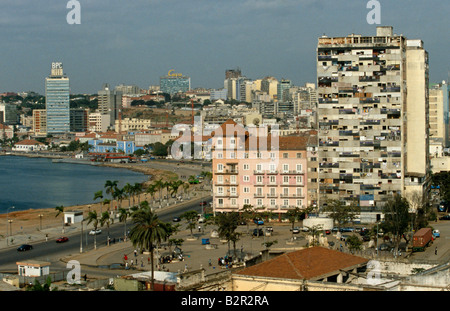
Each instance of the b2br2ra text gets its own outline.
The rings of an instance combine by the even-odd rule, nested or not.
[[[269,304],[268,300],[266,296],[249,296],[251,295],[245,296],[246,295],[225,296],[225,301],[219,300],[216,301],[216,298],[201,298],[193,297],[192,298],[190,294],[187,298],[182,298],[181,305],[184,306],[207,306],[211,309],[215,303],[222,304],[225,302],[225,305],[230,306],[264,306],[264,305],[268,306]]]

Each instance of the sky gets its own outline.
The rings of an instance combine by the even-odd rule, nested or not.
[[[316,81],[316,49],[319,36],[346,36],[350,34],[376,35],[376,26],[393,26],[395,34],[402,34],[409,39],[422,39],[430,58],[430,82],[440,82],[448,79],[450,47],[450,0],[379,0],[381,25],[368,24],[366,17],[372,9],[366,7],[369,0],[129,0],[79,0],[81,24],[68,24],[66,17],[73,7],[66,8],[69,0],[0,0],[0,92],[34,91],[44,95],[45,77],[49,75],[52,62],[64,62],[64,72],[69,76],[72,94],[95,94],[107,82],[113,87],[119,84],[137,85],[145,90],[151,85],[159,85],[159,78],[171,70],[191,77],[191,87],[222,88],[226,70],[239,67],[244,75],[251,79],[273,76],[279,79],[290,79],[295,86]]]

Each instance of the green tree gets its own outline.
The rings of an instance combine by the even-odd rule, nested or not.
[[[381,226],[384,232],[388,232],[392,234],[394,239],[395,249],[396,254],[402,237],[408,230],[409,225],[410,221],[409,210],[409,204],[406,198],[399,195],[395,195],[392,199],[388,200],[383,208],[383,212],[385,216],[384,221]]]
[[[332,218],[337,225],[339,229],[348,222],[352,222],[360,212],[359,208],[353,200],[348,206],[345,202],[338,200],[327,200],[327,204],[323,208],[323,212],[328,212],[330,218]]]
[[[87,221],[87,225],[91,224],[92,222],[95,231],[97,231],[98,226],[99,222],[98,216],[96,211],[94,210],[92,211],[90,211],[84,221]],[[96,234],[94,234],[94,249],[97,249],[96,236]]]
[[[354,235],[350,235],[347,239],[347,244],[349,248],[350,251],[352,252],[356,250],[360,250],[362,246],[362,241],[357,237],[359,236]]]
[[[110,226],[113,222],[113,218],[111,218],[109,211],[106,211],[102,213],[99,221],[100,221],[101,226],[104,226],[106,223],[107,229],[107,244],[109,247],[110,243]]]
[[[65,232],[64,227],[65,223],[64,225],[64,209],[65,209],[63,205],[55,207],[55,209],[57,212],[58,213],[54,216],[57,217],[60,215],[62,215],[63,216],[62,219],[62,233],[64,233]]]
[[[218,227],[219,236],[227,240],[228,244],[228,251],[230,251],[230,242],[234,243],[233,244],[234,255],[236,255],[236,243],[239,239],[240,235],[236,230],[239,225],[239,221],[240,217],[238,213],[234,212],[228,213],[221,213],[216,216],[215,221]]]
[[[130,215],[130,211],[124,208],[119,208],[119,221],[124,223],[124,236],[126,239],[127,235],[127,220]]]
[[[145,249],[150,251],[151,255],[151,289],[154,290],[154,251],[155,245],[159,244],[163,241],[167,239],[166,225],[163,225],[161,221],[157,218],[159,217],[149,209],[140,209],[132,214],[132,220],[134,224],[130,231],[130,239],[134,247],[138,247],[141,249]]]
[[[47,276],[46,282],[43,284],[42,284],[37,280],[35,280],[34,284],[26,287],[26,291],[57,291],[57,289],[56,287],[52,289],[51,286],[51,280],[50,275],[48,278]]]
[[[112,199],[114,199],[114,193],[117,188],[118,182],[119,181],[115,181],[107,180],[104,187],[105,187],[106,190],[105,191],[106,193],[111,195]],[[110,202],[111,204],[110,209],[112,209],[112,201]]]
[[[188,211],[184,213],[179,217],[187,221],[187,228],[190,229],[191,235],[193,238],[193,229],[195,228],[197,219],[198,219],[198,213],[194,210],[190,211]]]

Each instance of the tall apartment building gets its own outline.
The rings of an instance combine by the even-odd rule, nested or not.
[[[291,88],[292,84],[290,80],[285,79],[281,79],[278,84],[277,87],[277,100],[280,102],[289,100],[288,96],[289,92],[288,90]],[[286,93],[287,90],[287,95]]]
[[[110,115],[110,122],[109,126],[114,126],[117,119],[119,119],[119,114],[121,113],[122,105],[122,91],[111,90],[108,84],[104,84],[102,90],[98,91],[98,111],[102,114],[106,114]]]
[[[277,79],[273,77],[266,77],[261,80],[261,91],[267,93],[270,97],[271,100],[277,99],[278,87],[278,83],[279,83]]]
[[[17,107],[15,104],[5,103],[0,103],[0,123],[11,125],[16,125],[18,120]]]
[[[77,108],[73,108],[71,109],[70,110],[70,131],[73,132],[84,132],[88,131],[89,125],[89,109]]]
[[[432,85],[429,91],[429,119],[430,151],[430,155],[435,157],[442,156],[443,148],[446,148],[450,146],[449,135],[449,100],[450,96],[448,84],[445,80],[441,83]]]
[[[50,76],[46,78],[45,83],[46,108],[47,116],[47,134],[59,134],[68,133],[70,130],[70,101],[69,97],[70,93],[70,88],[69,79],[63,72],[63,64],[55,61],[52,65]]]
[[[272,212],[282,218],[288,211],[297,207],[304,209],[307,205],[307,147],[308,137],[292,136],[279,137],[268,132],[257,133],[251,128],[244,128],[232,120],[228,120],[212,133],[213,208],[215,212],[240,212],[245,205],[251,205],[259,212]]]
[[[89,119],[89,126],[88,130],[91,132],[105,132],[107,131],[109,126],[110,126],[110,114],[105,114],[98,112],[94,112],[96,113],[90,113],[88,117]]]
[[[183,93],[191,90],[191,82],[190,77],[177,73],[171,73],[172,71],[173,70],[169,71],[168,75],[160,77],[160,91],[167,94],[172,95],[177,94],[175,93],[181,92]]]
[[[35,135],[40,136],[46,136],[47,134],[47,113],[46,109],[35,109],[34,108],[32,118],[33,116],[33,131]]]
[[[429,161],[427,156],[428,144],[427,127],[428,115],[427,111],[428,103],[427,83],[428,77],[428,56],[421,43],[417,40],[408,41],[403,35],[394,35],[392,27],[377,27],[377,36],[350,35],[346,37],[322,37],[318,39],[317,53],[318,105],[318,117],[319,207],[329,199],[338,199],[348,202],[355,199],[361,207],[361,220],[371,222],[378,218],[385,202],[395,194],[406,196],[409,192],[418,190],[426,196],[429,179]]]

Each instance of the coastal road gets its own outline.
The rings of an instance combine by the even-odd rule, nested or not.
[[[17,272],[16,262],[27,260],[37,260],[48,261],[52,263],[52,267],[66,267],[60,262],[60,258],[79,253],[80,249],[81,236],[80,232],[75,234],[68,235],[70,241],[63,243],[57,243],[53,240],[33,244],[33,250],[22,252],[18,252],[16,248],[0,251],[0,272]],[[186,211],[195,210],[200,213],[202,209],[200,205],[201,199],[197,199],[183,204],[179,204],[175,206],[164,208],[156,211],[161,221],[166,222],[172,222],[173,217],[179,216]],[[124,233],[124,223],[117,223],[110,226],[110,235],[111,239],[118,239],[123,237]],[[86,228],[83,233],[83,251],[87,251],[94,248],[94,237],[87,234]],[[102,227],[102,233],[96,236],[97,242],[97,246],[101,246],[106,245],[107,237],[107,229]],[[208,203],[212,201],[212,196],[204,200]],[[130,221],[127,228],[132,224]],[[87,237],[87,246],[86,244]]]

